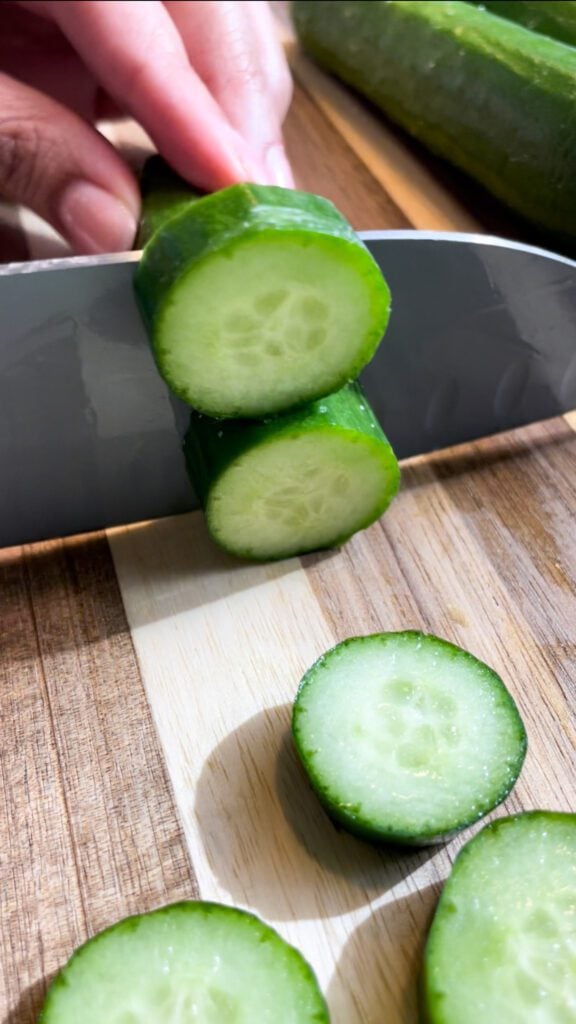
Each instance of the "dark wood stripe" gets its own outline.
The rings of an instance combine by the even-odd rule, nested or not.
[[[199,896],[139,671],[107,541],[99,536],[52,543],[0,555],[0,592],[2,596],[2,654],[0,678],[4,708],[0,837],[0,848],[10,853],[2,868],[2,962],[12,964],[4,982],[15,987],[0,995],[1,1024],[33,1024],[44,990],[43,975],[51,975],[80,941],[120,918],[167,902]]]
[[[47,712],[48,702],[43,671],[39,659],[33,612],[30,602],[24,562],[17,551],[0,552],[0,687],[2,703],[0,754],[0,957],[3,967],[0,976],[0,1020],[5,1024],[33,1024],[44,992],[44,978],[51,974],[85,936],[85,921],[55,740]]]
[[[404,464],[402,491],[379,524],[353,538],[339,553],[307,557],[303,562],[323,610],[339,640],[358,633],[414,628],[432,632],[472,650],[500,672],[520,705],[532,749],[518,789],[506,805],[509,810],[546,803],[564,811],[573,805],[573,788],[566,773],[573,760],[575,733],[571,708],[576,698],[575,680],[576,660],[573,625],[576,620],[576,581],[571,553],[574,537],[574,475],[576,435],[560,418]],[[467,595],[468,616],[457,605],[457,592]]]
[[[320,194],[332,201],[356,230],[395,229],[411,227],[411,222],[386,193],[348,143],[337,132],[302,84],[295,82],[295,99],[285,124],[285,134],[287,150],[294,168],[298,186],[302,189]]]

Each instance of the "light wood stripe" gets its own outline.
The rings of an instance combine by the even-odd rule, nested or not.
[[[394,948],[392,935],[381,955],[364,949],[366,960],[360,975],[348,976],[340,969],[340,957],[351,956],[373,910],[395,920],[394,900],[411,899],[417,924],[409,930],[420,942],[439,881],[449,868],[449,851],[411,853],[403,856],[382,853],[335,830],[319,808],[296,761],[289,735],[290,709],[302,672],[337,639],[298,559],[269,566],[245,566],[220,553],[209,540],[200,513],[195,514],[110,534],[110,542],[138,656],[203,897],[248,907],[272,923],[309,958],[329,995],[334,1024],[376,1020],[376,998],[387,1020],[400,1021],[400,1006],[406,997],[412,1009],[406,1020],[415,1020],[415,978]]]

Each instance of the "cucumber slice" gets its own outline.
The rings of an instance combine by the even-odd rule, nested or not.
[[[152,341],[158,368],[171,389],[194,408],[214,417],[259,417],[282,411],[332,392],[356,377],[373,355],[385,331],[389,313],[390,293],[372,256],[332,204],[322,198],[272,186],[236,185],[187,205],[153,232],[135,274],[136,296]]]
[[[329,1024],[328,1011],[312,970],[301,954],[255,916],[241,910],[214,903],[190,902],[175,904],[150,913],[128,918],[99,934],[78,949],[50,986],[38,1024],[228,1024]]]
[[[428,1024],[572,1024],[576,1019],[576,815],[538,811],[501,819],[487,826],[460,851],[436,909],[425,952],[424,998]]]
[[[193,413],[184,448],[191,477],[204,506],[209,530],[218,544],[235,555],[254,560],[276,559],[340,544],[355,532],[369,525],[385,511],[399,487],[398,462],[359,385],[353,383],[335,394],[292,413],[263,422],[215,420]]]
[[[378,634],[346,640],[321,657],[303,677],[294,705],[292,728],[297,749],[311,784],[330,815],[343,826],[369,840],[413,844],[437,842],[484,816],[507,796],[518,776],[526,753],[526,734],[515,703],[497,674],[470,654],[443,639],[413,631]]]

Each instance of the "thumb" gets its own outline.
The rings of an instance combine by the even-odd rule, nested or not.
[[[0,197],[31,208],[60,232],[76,252],[88,254],[128,250],[133,244],[139,210],[138,192],[135,180],[111,145],[78,116],[47,96],[5,75],[0,74]]]

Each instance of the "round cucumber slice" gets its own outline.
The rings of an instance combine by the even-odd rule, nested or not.
[[[182,1024],[255,1024],[329,1024],[328,1011],[312,970],[301,954],[253,914],[215,903],[190,902],[175,904],[150,913],[128,918],[99,934],[78,949],[50,986],[38,1024]]]
[[[170,388],[195,409],[214,417],[262,417],[313,400],[338,389],[356,376],[372,357],[387,325],[390,294],[374,259],[333,205],[321,198],[274,187],[238,185],[193,202],[154,231],[135,274],[136,294],[151,336],[157,365]]]
[[[528,1024],[572,1024],[576,1019],[576,815],[538,811],[501,819],[487,826],[459,852],[436,909],[425,952],[424,998],[428,1024]]]
[[[259,424],[248,421],[217,421],[193,414],[185,448],[192,479],[203,500],[209,530],[218,544],[238,556],[255,560],[276,559],[334,546],[374,521],[384,512],[397,490],[399,482],[398,463],[359,386],[350,385],[338,393],[297,411]]]
[[[517,780],[526,752],[526,734],[514,701],[497,674],[470,654],[443,639],[413,631],[378,634],[346,640],[321,657],[302,679],[293,710],[293,733],[297,749],[313,787],[331,816],[351,831],[371,840],[411,844],[436,842],[479,819],[503,800]]]

